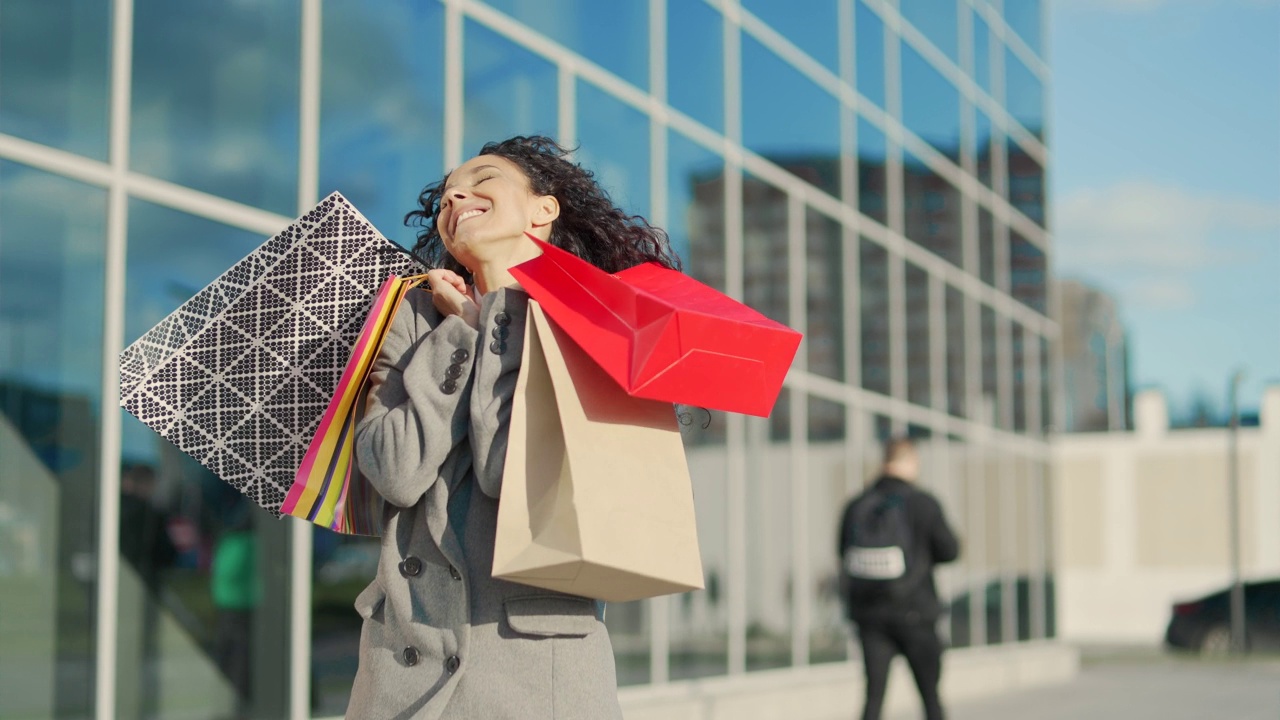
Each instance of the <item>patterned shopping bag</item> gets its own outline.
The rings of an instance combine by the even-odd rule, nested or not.
[[[402,249],[388,241],[340,194],[334,193],[225,272],[121,353],[120,404],[131,414],[276,516],[340,383],[375,296],[388,276],[420,273],[424,269]]]
[[[280,510],[284,514],[304,519],[340,533],[362,535],[379,535],[383,500],[353,465],[355,427],[364,410],[368,375],[377,357],[384,338],[406,293],[427,280],[423,274],[404,278],[393,275],[384,282],[371,307],[347,365]]]

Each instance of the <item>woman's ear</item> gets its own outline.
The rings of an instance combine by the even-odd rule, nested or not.
[[[559,203],[554,194],[534,197],[535,206],[531,222],[535,229],[540,229],[550,225],[553,221],[557,219],[560,213],[560,208]]]

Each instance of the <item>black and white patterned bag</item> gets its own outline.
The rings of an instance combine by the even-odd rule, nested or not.
[[[388,276],[420,273],[424,270],[407,253],[384,238],[346,199],[336,192],[240,261],[122,352],[120,402],[126,410],[224,480],[276,515],[341,377],[372,300]]]

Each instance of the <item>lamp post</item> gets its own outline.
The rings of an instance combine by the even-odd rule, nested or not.
[[[1230,618],[1231,648],[1233,653],[1243,653],[1246,648],[1245,625],[1245,598],[1241,574],[1238,438],[1239,416],[1238,398],[1239,387],[1245,373],[1239,369],[1232,375],[1230,387],[1230,416],[1228,430],[1228,483],[1229,505],[1228,512],[1230,540],[1229,544],[1232,582],[1230,593]]]

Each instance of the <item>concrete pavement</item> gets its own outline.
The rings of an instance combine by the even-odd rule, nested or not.
[[[1169,655],[1154,650],[1132,651],[1085,652],[1079,675],[1069,683],[1010,693],[992,698],[948,705],[948,720],[1148,720],[1280,720],[1280,657],[1243,660],[1211,660]],[[892,720],[906,720],[920,717],[919,711],[894,715]]]

